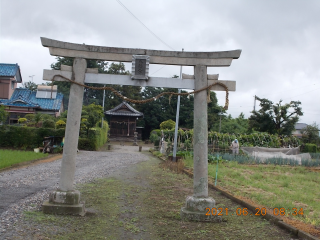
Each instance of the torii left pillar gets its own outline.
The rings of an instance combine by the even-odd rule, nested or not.
[[[45,201],[42,206],[43,213],[67,214],[84,215],[85,213],[84,204],[80,204],[80,192],[74,189],[74,180],[76,165],[76,158],[79,135],[80,123],[79,119],[81,119],[82,105],[83,99],[84,87],[75,84],[71,84],[70,91],[70,95],[68,108],[67,121],[65,135],[65,143],[63,152],[63,156],[61,168],[61,172],[59,184],[59,188],[55,191],[50,193],[49,197],[49,201]],[[87,66],[86,60],[82,58],[74,58],[73,71],[74,80],[80,84],[84,84],[86,68]]]

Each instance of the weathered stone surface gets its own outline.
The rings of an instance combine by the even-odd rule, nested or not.
[[[42,210],[44,213],[51,214],[60,214],[75,215],[79,215],[84,216],[85,214],[84,204],[69,205],[61,204],[53,204],[48,201],[45,201],[42,205]]]
[[[185,207],[188,211],[205,212],[206,208],[210,208],[211,209],[215,207],[215,201],[214,199],[210,197],[204,198],[199,198],[192,196],[188,196],[186,199],[186,207]]]
[[[186,199],[186,206],[182,208],[181,209],[180,215],[182,220],[187,221],[198,221],[202,222],[206,221],[211,222],[221,222],[222,220],[221,216],[213,215],[212,215],[210,210],[215,207],[215,201],[214,199],[210,197],[204,198],[199,198],[192,196],[188,196]],[[208,208],[210,209],[208,212]]]
[[[72,191],[62,191],[56,190],[58,191],[51,192],[49,195],[49,202],[53,204],[55,203],[60,204],[74,205],[79,204],[80,200],[80,192],[76,190]]]
[[[207,91],[202,91],[195,94],[194,95],[194,149],[194,194],[192,194],[196,197],[208,197],[208,163],[207,134],[208,130],[207,125]],[[200,89],[207,86],[207,70],[206,66],[197,65],[195,68],[195,78],[196,76],[195,85],[195,90]]]
[[[199,212],[195,212],[189,211],[185,208],[182,208],[180,214],[182,220],[185,221],[189,221],[206,222],[222,222],[222,218],[221,216],[213,215],[206,215],[205,213]]]
[[[241,50],[224,51],[214,52],[196,52],[174,51],[151,50],[145,49],[121,48],[97,46],[82,44],[69,43],[41,37],[42,46],[49,47],[50,55],[69,57],[112,61],[131,62],[132,60],[132,55],[146,55],[150,56],[150,64],[160,64],[177,65],[194,66],[199,64],[209,66],[230,66],[233,59],[240,58]]]
[[[76,165],[75,159],[77,152],[79,133],[80,127],[82,106],[84,90],[84,87],[75,84],[71,84],[70,91],[70,95],[68,109],[67,121],[65,135],[65,141],[63,155],[59,185],[59,189],[62,191],[69,191],[74,190],[73,184]],[[75,81],[83,84],[85,77],[85,72],[87,65],[86,60],[77,58],[74,61],[73,68]]]
[[[93,73],[98,74],[98,68],[87,68],[86,71],[86,73]]]
[[[114,84],[135,86],[148,87],[146,86],[153,87],[158,87],[191,89],[195,89],[195,79],[181,79],[177,78],[175,79],[169,78],[153,77],[149,77],[148,81],[142,80],[136,80],[132,81],[130,75],[101,74],[85,73],[85,83],[96,84]],[[54,75],[61,75],[65,77],[70,79],[72,76],[72,72],[68,71],[52,70],[43,70],[43,80],[52,80]],[[208,80],[206,84],[210,85],[217,81],[222,83],[227,86],[229,91],[235,91],[236,87],[236,81],[224,80]],[[226,91],[223,87],[216,85],[210,90],[217,91]],[[55,81],[68,81],[60,77],[55,77]]]
[[[61,64],[60,70],[63,71],[67,71],[72,72],[72,66],[65,65]]]
[[[134,55],[143,55],[156,56],[169,57],[190,58],[211,59],[226,58],[230,58],[235,59],[240,58],[241,50],[222,51],[214,52],[199,52],[177,51],[150,50],[146,49],[122,48],[110,47],[98,46],[82,44],[78,44],[60,41],[52,39],[41,37],[41,42],[44,47],[50,47],[64,49],[74,50],[79,51],[96,52],[105,53],[126,54],[131,56]],[[104,60],[109,60],[108,58]]]
[[[227,67],[231,65],[233,58],[196,58],[192,57],[188,58],[175,57],[157,56],[150,56],[150,64],[178,65],[189,66],[194,66],[198,64],[215,67]],[[61,56],[77,58],[94,59],[98,60],[113,61],[127,62],[131,62],[133,56],[126,54],[121,54],[101,52],[81,51],[74,50],[49,47],[49,51],[51,55],[56,56]]]

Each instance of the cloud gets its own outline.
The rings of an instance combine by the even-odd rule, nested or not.
[[[40,43],[41,36],[69,42],[106,46],[166,50],[171,50],[146,29],[135,17],[144,23],[150,30],[169,46],[176,50],[195,51],[220,51],[242,49],[241,57],[233,62],[231,66],[226,68],[208,68],[208,73],[219,73],[222,80],[237,80],[237,91],[230,94],[230,112],[235,118],[242,110],[248,118],[253,107],[253,96],[268,97],[275,102],[281,99],[300,100],[305,114],[300,120],[307,123],[320,122],[320,106],[314,103],[319,101],[318,90],[310,91],[320,87],[319,81],[320,75],[318,56],[320,49],[318,42],[320,31],[320,16],[318,12],[320,2],[316,0],[300,1],[301,0],[237,1],[204,0],[196,1],[187,0],[167,1],[120,0],[134,14],[135,18],[116,1],[79,1],[71,0],[41,1],[35,0],[21,1],[1,0],[1,9],[0,62],[20,63],[24,81],[28,81],[30,75],[36,75],[34,80],[40,83],[43,69],[48,69],[55,60]],[[150,73],[160,77],[169,77],[179,74],[179,67],[155,65],[151,66]],[[219,104],[224,105],[224,93],[218,93]],[[183,72],[193,74],[193,67],[184,67]]]

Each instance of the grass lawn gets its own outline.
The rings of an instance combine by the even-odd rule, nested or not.
[[[265,164],[255,165],[239,164],[233,161],[219,163],[217,185],[227,190],[237,196],[242,196],[250,199],[256,203],[263,205],[273,210],[275,215],[283,215],[284,211],[281,213],[276,210],[285,209],[285,214],[291,218],[311,224],[316,227],[320,227],[320,193],[319,189],[320,179],[320,172],[312,171],[307,168],[299,166],[294,167],[274,165],[263,165]],[[214,182],[216,171],[216,164],[209,164],[208,171],[209,176]],[[187,167],[193,167],[193,160],[190,158],[184,161]],[[303,208],[303,214],[297,213]]]
[[[10,150],[6,150],[0,149],[0,169],[2,169],[13,165],[18,163],[25,162],[42,158],[46,157],[49,154],[37,153],[36,153],[32,151],[24,151]]]

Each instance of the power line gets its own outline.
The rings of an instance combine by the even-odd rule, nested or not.
[[[127,11],[139,22],[155,37],[169,48],[172,50],[174,50],[173,48],[166,43],[152,31],[140,20],[123,4],[120,0],[115,0]]]
[[[289,99],[293,99],[292,98],[306,94],[317,90],[320,89],[320,88],[316,88],[318,89],[314,89],[308,92],[303,93],[292,97],[289,97],[281,100]]]
[[[149,75],[152,75],[163,69],[163,68],[167,66],[164,66],[154,72]]]

